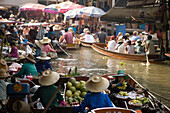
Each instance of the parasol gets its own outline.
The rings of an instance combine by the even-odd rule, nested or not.
[[[58,14],[59,13],[57,9],[57,5],[59,4],[52,4],[47,6],[43,9],[43,13],[44,12],[55,14]]]
[[[45,7],[45,5],[32,3],[27,3],[23,5],[21,5],[21,8],[20,6],[19,11],[42,11]]]

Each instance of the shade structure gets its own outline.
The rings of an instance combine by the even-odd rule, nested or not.
[[[86,7],[82,8],[80,13],[84,15],[90,16],[93,17],[99,17],[105,14],[105,13],[102,9],[95,7],[91,6],[93,7]]]
[[[139,23],[148,22],[153,22],[155,21],[154,18],[155,17],[154,14],[155,13],[158,11],[158,7],[151,7],[135,8],[136,9],[132,8],[124,8],[112,7],[108,12],[100,17],[100,20],[103,21],[118,22],[132,22],[137,23],[135,22]]]
[[[42,11],[45,7],[45,5],[32,3],[27,3],[23,5],[20,5],[22,6],[18,9],[21,11]]]
[[[69,10],[68,12],[64,13],[64,16],[66,16],[66,18],[71,18],[80,17],[81,16],[80,12],[82,8],[76,8],[78,9]]]
[[[59,13],[57,8],[58,6],[58,4],[53,4],[46,6],[43,10],[43,12],[51,13],[54,14],[58,14]]]
[[[77,9],[77,8],[81,8],[85,7],[85,6],[73,3],[74,2],[66,1],[68,2],[63,2],[59,4],[58,4],[57,8],[58,8],[60,13],[64,13],[70,10]]]

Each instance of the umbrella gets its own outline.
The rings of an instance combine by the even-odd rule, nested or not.
[[[47,6],[43,9],[43,13],[44,12],[55,14],[58,14],[59,12],[57,10],[57,5],[59,4],[52,4]]]
[[[73,3],[74,2],[66,1],[68,2],[63,2],[59,4],[58,4],[57,8],[59,8],[59,12],[62,13],[64,13],[70,10],[77,9],[77,8],[81,8],[85,7],[85,6]]]
[[[5,19],[1,19],[0,22],[0,24],[12,24],[16,22],[14,21],[9,20]]]
[[[91,6],[93,7],[86,7],[82,8],[80,12],[81,14],[93,17],[99,17],[105,14],[105,13],[102,9],[95,7]]]
[[[42,11],[45,7],[45,5],[38,4],[32,3],[27,3],[23,5],[20,5],[22,6],[18,9],[21,11]]]
[[[78,17],[82,14],[80,14],[81,8],[77,8],[77,9],[70,10],[67,12],[63,14],[67,17],[65,18],[73,18]]]

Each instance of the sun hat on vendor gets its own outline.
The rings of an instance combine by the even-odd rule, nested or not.
[[[6,35],[10,35],[12,34],[8,31],[4,34]]]
[[[0,70],[0,78],[4,78],[9,76],[10,75],[6,73],[6,69],[5,71],[2,67]]]
[[[52,40],[47,37],[43,37],[43,39],[39,41],[43,44],[50,43],[51,41]]]
[[[52,71],[49,69],[45,71],[44,71],[42,75],[41,77],[40,75],[39,82],[42,86],[48,86],[52,85],[58,81],[60,77],[60,75],[56,72]]]
[[[46,52],[42,52],[41,55],[41,56],[36,57],[37,59],[44,60],[50,60],[51,58],[47,56]]]
[[[39,41],[41,40],[35,40],[35,44],[40,48],[43,48],[43,46],[41,42]]]
[[[94,92],[101,92],[107,89],[109,85],[109,81],[105,78],[100,76],[101,75],[95,75],[91,77],[86,83],[86,87],[89,91]]]
[[[117,75],[112,76],[115,77],[121,77],[122,76],[126,78],[124,79],[129,79],[128,75],[127,77],[124,71],[122,70],[118,70]]]
[[[30,54],[27,54],[29,55],[25,57],[25,58],[35,64],[37,62],[34,60],[34,56]]]
[[[56,30],[60,30],[61,29],[59,25],[55,25],[53,29]]]
[[[31,110],[29,104],[28,104],[25,102],[20,100],[16,100],[12,105],[12,111],[15,113],[30,113]]]
[[[6,61],[4,59],[0,59],[0,69],[4,69],[6,72],[8,69],[8,67]]]
[[[142,42],[139,38],[136,42],[137,45],[141,45],[142,43]]]

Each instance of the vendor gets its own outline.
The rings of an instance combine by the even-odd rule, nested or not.
[[[59,79],[60,77],[58,73],[50,70],[45,70],[47,71],[43,72],[43,75],[39,78],[39,82],[41,85],[35,93],[31,98],[33,102],[40,98],[40,101],[45,108],[51,98],[58,87],[53,84],[56,83]],[[59,90],[55,97],[50,106],[51,107],[55,106],[59,106],[59,104],[62,100],[63,102],[63,97],[60,92]]]
[[[107,94],[102,93],[102,91],[106,90],[107,89],[109,85],[109,81],[105,78],[102,77],[98,75],[95,75],[91,77],[86,83],[86,87],[90,92],[91,90],[91,93],[87,93],[85,96],[84,100],[81,102],[80,106],[76,106],[74,110],[77,113],[84,113],[85,108],[87,107],[90,109],[87,111],[91,111],[93,109],[98,108],[109,107],[113,107],[113,105]]]
[[[57,52],[55,50],[51,48],[49,44],[51,41],[52,40],[47,37],[42,37],[44,38],[40,41],[43,45],[42,52],[46,52],[47,56],[49,53],[50,52]]]
[[[48,69],[51,69],[52,70],[50,63],[47,61],[51,59],[49,56],[48,58],[45,52],[43,52],[42,51],[41,56],[37,57],[35,57],[41,61],[37,62],[35,66],[36,66],[38,72],[42,74],[42,72]]]
[[[18,50],[15,43],[13,42],[11,43],[10,44],[11,48],[11,52],[4,57],[9,57],[18,58],[19,57]]]
[[[25,76],[23,75],[30,75],[31,74],[33,76],[38,76],[38,73],[35,66],[36,61],[34,60],[34,56],[30,54],[27,54],[29,55],[25,58],[24,63],[22,66],[21,70],[17,73],[12,76],[17,77],[21,77],[21,78]]]
[[[42,43],[38,40],[35,40],[36,50],[36,52],[35,57],[36,57],[40,56],[42,52],[41,49],[43,47]]]

